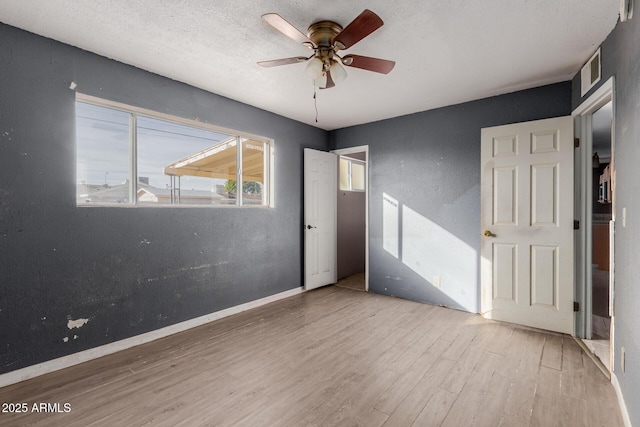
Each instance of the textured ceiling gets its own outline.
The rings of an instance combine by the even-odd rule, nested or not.
[[[408,0],[296,1],[254,0],[1,0],[0,21],[263,109],[328,130],[374,121],[570,79],[597,48],[617,23],[619,0]],[[328,19],[345,26],[367,7],[375,12],[386,22],[383,27],[344,52],[396,60],[396,67],[390,74],[384,75],[347,67],[348,78],[333,89],[317,91],[318,120],[316,124],[312,85],[304,73],[305,63],[267,69],[257,66],[256,61],[295,56],[308,56],[310,51],[260,22],[262,13],[277,12],[304,33],[312,22]]]

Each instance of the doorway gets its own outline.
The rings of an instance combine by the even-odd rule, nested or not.
[[[576,162],[580,167],[579,190],[576,209],[581,225],[577,237],[577,248],[580,255],[576,258],[577,266],[576,297],[583,309],[578,312],[576,323],[576,334],[590,351],[595,361],[602,363],[601,369],[609,376],[612,370],[613,354],[612,332],[614,325],[614,262],[613,251],[615,215],[614,116],[613,99],[614,95],[612,78],[582,104],[573,114],[576,120],[576,133],[581,137]]]
[[[612,107],[612,100],[605,104],[592,114],[592,177],[592,245],[591,292],[592,296],[591,339],[584,342],[588,347],[602,362],[610,372],[610,330],[611,326],[610,287],[611,264],[610,255],[610,248],[613,195],[611,180],[613,168],[611,143]]]
[[[338,155],[338,184],[336,188],[337,194],[337,277],[339,286],[362,291],[368,291],[368,195],[369,181],[368,166],[369,154],[368,145],[348,148],[331,151]]]

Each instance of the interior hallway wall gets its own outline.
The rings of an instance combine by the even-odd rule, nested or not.
[[[366,196],[364,192],[355,192],[338,190],[337,199],[338,220],[337,251],[337,266],[338,280],[360,273],[364,273],[365,269],[365,220]]]

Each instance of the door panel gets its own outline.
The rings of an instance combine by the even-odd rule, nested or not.
[[[516,303],[516,286],[517,258],[516,245],[510,244],[493,244],[494,273],[493,276],[494,294],[494,298]]]
[[[571,116],[481,129],[482,192],[482,311],[486,317],[571,334],[573,330],[573,125]]]
[[[305,278],[304,288],[308,290],[336,282],[337,228],[336,198],[337,194],[337,158],[336,154],[309,149],[304,149],[304,202]]]
[[[557,264],[558,248],[553,246],[545,246],[535,245],[531,247],[531,287],[532,291],[531,300],[532,305],[541,305],[553,308],[558,309],[556,293],[557,293],[557,279],[558,273]]]
[[[506,168],[494,168],[494,174],[493,201],[494,205],[493,212],[493,223],[497,225],[517,225],[517,185],[517,169],[514,167],[508,167]]]
[[[558,200],[557,181],[557,171],[558,163],[549,165],[532,165],[531,170],[531,226],[558,226],[557,219]]]

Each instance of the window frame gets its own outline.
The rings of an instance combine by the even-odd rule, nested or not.
[[[76,207],[126,207],[149,208],[239,208],[275,208],[275,175],[274,171],[275,157],[274,139],[202,122],[197,119],[189,119],[101,98],[76,92],[75,103],[81,102],[124,112],[130,115],[129,120],[129,199],[129,203],[93,203],[81,204],[76,201]],[[243,184],[242,167],[242,151],[243,139],[253,140],[265,144],[264,165],[263,203],[259,205],[251,204],[243,204],[243,198],[242,191],[237,191],[236,204],[215,205],[189,204],[174,203],[168,204],[157,204],[139,203],[137,192],[137,165],[138,161],[137,144],[137,119],[140,115],[177,124],[230,135],[236,138],[236,183]],[[76,158],[74,171],[76,175],[73,181],[77,181],[77,144],[74,151]]]
[[[347,178],[348,188],[343,188],[339,186],[339,191],[360,192],[365,192],[367,184],[366,167],[366,161],[350,157],[347,155],[339,155],[339,161],[345,160],[348,164],[347,171]],[[359,165],[363,167],[363,189],[353,189],[353,183],[352,166],[354,163]],[[338,182],[340,183],[341,181],[339,176]],[[340,166],[339,169],[339,174],[340,172]]]

